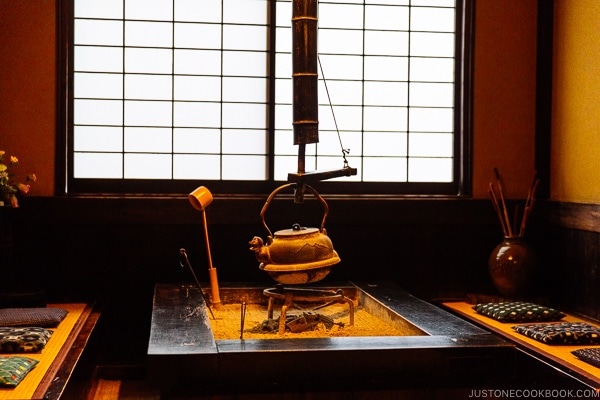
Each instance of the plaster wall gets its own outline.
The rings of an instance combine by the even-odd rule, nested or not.
[[[593,0],[555,0],[554,19],[552,134],[551,151],[551,199],[556,201],[592,204],[600,204],[600,159],[598,155],[600,147],[600,62],[598,55],[600,48],[600,2]]]

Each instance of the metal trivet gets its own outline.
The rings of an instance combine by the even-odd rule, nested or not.
[[[322,302],[324,303],[312,309],[312,311],[316,310],[338,303],[347,303],[349,307],[350,326],[354,325],[354,304],[352,300],[345,296],[342,289],[333,290],[300,288],[285,288],[281,285],[277,285],[275,288],[265,289],[262,293],[268,297],[268,318],[273,320],[273,306],[275,298],[276,299],[285,301],[281,308],[279,322],[279,335],[285,334],[286,322],[286,313],[289,307],[294,306],[294,302],[300,302],[315,303]]]

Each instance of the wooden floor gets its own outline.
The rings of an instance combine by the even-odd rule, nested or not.
[[[430,389],[391,390],[358,391],[333,391],[298,393],[293,392],[273,393],[257,393],[216,395],[212,394],[179,395],[167,397],[171,400],[464,400],[473,395],[470,389],[444,389],[440,390]],[[98,379],[94,384],[86,400],[160,400],[160,396],[157,390],[149,388],[147,382],[139,380],[122,380]]]
[[[368,390],[347,389],[315,391],[288,391],[281,387],[281,391],[240,392],[233,390],[229,393],[219,393],[208,390],[196,391],[192,393],[182,392],[168,394],[162,400],[463,400],[468,399],[471,392],[471,388],[405,389],[397,389],[375,388]],[[140,366],[124,367],[110,367],[97,367],[91,382],[87,378],[81,381],[79,386],[71,384],[71,392],[64,396],[65,399],[108,400],[161,400],[161,392],[149,382],[145,373],[145,369]],[[80,393],[87,393],[83,397]]]
[[[145,381],[129,380],[116,380],[100,379],[95,382],[93,387],[87,400],[159,400],[160,396],[157,390],[149,387]]]

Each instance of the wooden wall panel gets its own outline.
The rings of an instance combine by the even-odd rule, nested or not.
[[[39,197],[23,200],[15,226],[15,261],[19,266],[21,282],[44,286],[53,301],[74,300],[96,301],[104,310],[98,330],[103,335],[100,356],[113,363],[144,359],[148,341],[153,285],[158,282],[193,282],[189,270],[181,268],[178,261],[179,249],[184,246],[201,282],[208,282],[207,266],[200,213],[194,210],[185,198],[139,198],[131,199],[97,198],[76,199]],[[398,199],[363,200],[328,199],[330,214],[325,227],[343,261],[334,267],[327,279],[331,282],[347,280],[392,280],[417,296],[427,299],[461,297],[466,292],[486,290],[490,286],[487,271],[487,256],[501,238],[500,229],[489,201],[428,199],[407,201]],[[255,236],[267,237],[259,216],[264,199],[216,199],[207,211],[212,257],[221,282],[259,282],[268,287],[274,283],[259,267],[247,243]],[[290,214],[293,201],[273,203],[268,216],[272,231],[287,228],[278,225],[278,221],[299,222],[308,226],[319,226],[323,208],[316,202],[307,205],[310,216]],[[122,346],[116,346],[111,332],[119,330],[133,339]]]
[[[539,217],[539,223],[535,231],[538,247],[543,249],[543,262],[542,267],[543,279],[541,283],[546,286],[546,293],[551,302],[557,306],[564,307],[570,311],[600,320],[600,237],[600,205],[554,202],[547,202],[542,207]]]
[[[108,334],[101,355],[109,360],[144,359],[146,349],[153,287],[156,282],[193,282],[190,273],[178,265],[178,250],[185,247],[201,281],[208,282],[206,258],[199,215],[184,198],[88,199],[42,198],[28,198],[18,211],[14,229],[14,259],[22,282],[44,286],[53,301],[76,300],[95,301],[106,310],[100,322],[107,332],[122,329],[136,338],[124,349],[115,347]],[[391,280],[417,296],[429,300],[460,298],[469,293],[495,293],[487,271],[487,257],[501,239],[500,229],[489,201],[426,199],[347,200],[339,198],[328,200],[331,211],[326,228],[343,261],[333,268],[327,280]],[[528,236],[542,258],[538,291],[555,305],[600,320],[599,269],[600,234],[596,220],[599,206],[539,202],[540,206],[532,216]],[[222,282],[259,282],[266,286],[274,284],[260,269],[246,243],[255,235],[266,237],[258,215],[265,199],[247,199],[241,202],[230,199],[216,199],[207,211],[213,261]],[[269,221],[286,221],[297,216],[289,214],[289,203],[275,203]],[[320,221],[321,209],[315,201],[316,208],[308,211],[320,216],[315,221],[299,220],[311,227]],[[284,229],[273,225],[272,230]]]

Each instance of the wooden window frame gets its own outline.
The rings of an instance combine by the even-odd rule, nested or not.
[[[457,197],[470,196],[472,189],[472,121],[474,10],[474,0],[457,0],[456,7],[457,14],[456,45],[457,70],[455,81],[454,158],[454,179],[452,183],[382,182],[359,182],[325,181],[318,182],[320,191],[342,195],[395,195],[450,196]],[[72,112],[73,84],[72,80],[73,70],[72,50],[73,46],[73,0],[57,1],[57,67],[58,71],[57,90],[58,94],[57,143],[56,161],[57,169],[57,195],[93,195],[104,194],[125,195],[129,194],[174,195],[188,192],[199,185],[199,180],[93,179],[74,179],[71,175],[73,163],[73,141]],[[284,182],[274,181],[223,181],[212,180],[201,182],[210,186],[213,193],[250,195],[267,193]]]

